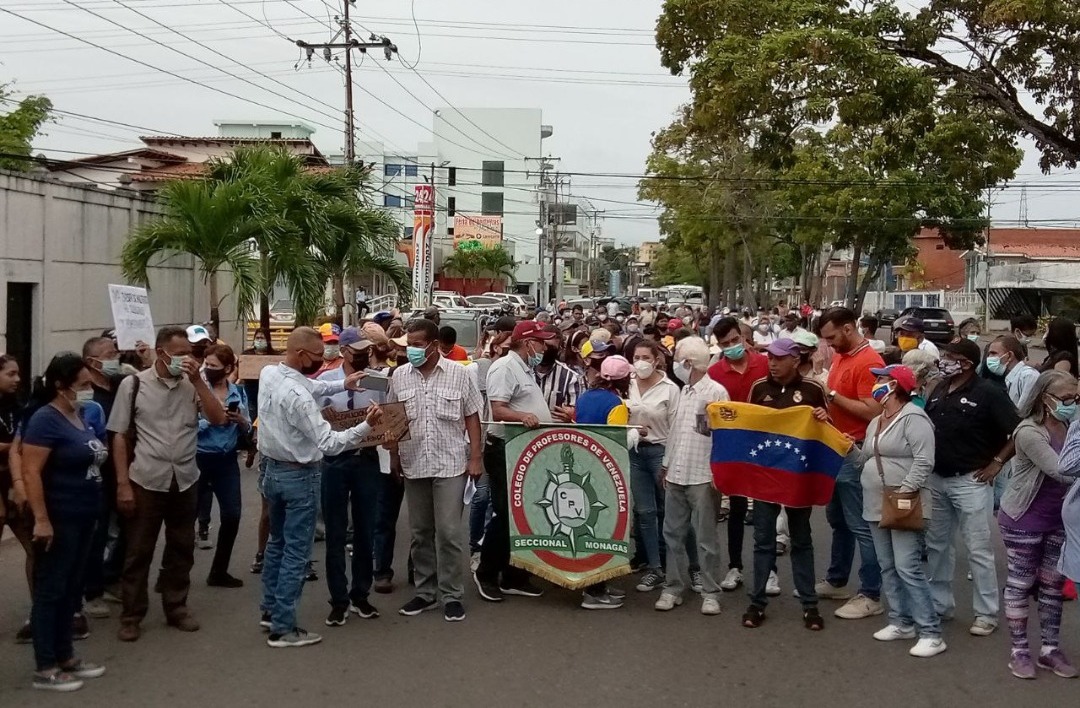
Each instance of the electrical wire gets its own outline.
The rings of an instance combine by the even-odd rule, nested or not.
[[[418,49],[416,60],[410,66],[400,55],[400,51],[398,54],[399,60],[403,65],[412,70],[416,69],[420,62],[423,48],[421,35],[416,16],[416,0],[411,0],[411,8],[410,12],[416,34]]]

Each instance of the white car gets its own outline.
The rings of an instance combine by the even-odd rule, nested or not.
[[[456,292],[442,291],[434,291],[432,298],[432,305],[442,308],[455,309],[467,309],[472,307],[466,299]]]
[[[509,302],[514,307],[516,314],[523,316],[526,314],[530,306],[529,301],[525,299],[525,296],[509,293],[487,292],[483,296],[497,297],[505,302]]]

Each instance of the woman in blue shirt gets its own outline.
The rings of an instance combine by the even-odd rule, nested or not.
[[[213,425],[200,415],[197,442],[196,462],[200,471],[199,496],[204,499],[210,495],[216,496],[219,507],[220,521],[217,547],[207,582],[211,587],[238,588],[243,586],[243,581],[229,574],[228,569],[241,518],[241,486],[237,450],[240,436],[250,433],[251,425],[245,390],[228,380],[236,366],[236,357],[229,345],[217,344],[207,348],[204,370],[204,375],[211,389],[226,408],[228,423],[221,425]]]
[[[21,436],[22,477],[34,519],[33,540],[36,545],[31,620],[37,669],[32,680],[34,689],[70,691],[81,689],[84,679],[101,677],[106,668],[75,658],[71,617],[80,608],[84,573],[102,500],[100,467],[108,457],[103,437],[94,429],[102,414],[94,401],[90,375],[82,358],[74,352],[63,352],[52,359],[43,378],[37,381]]]

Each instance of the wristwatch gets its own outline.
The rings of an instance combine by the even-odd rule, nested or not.
[[[839,393],[835,390],[829,390],[828,394],[827,395],[827,400],[831,403]]]

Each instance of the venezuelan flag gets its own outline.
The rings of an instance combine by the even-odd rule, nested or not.
[[[713,439],[711,463],[715,484],[722,493],[797,507],[826,505],[831,499],[836,476],[851,446],[851,441],[830,425],[814,420],[810,406],[776,409],[745,403],[719,402],[708,405],[707,412]]]

